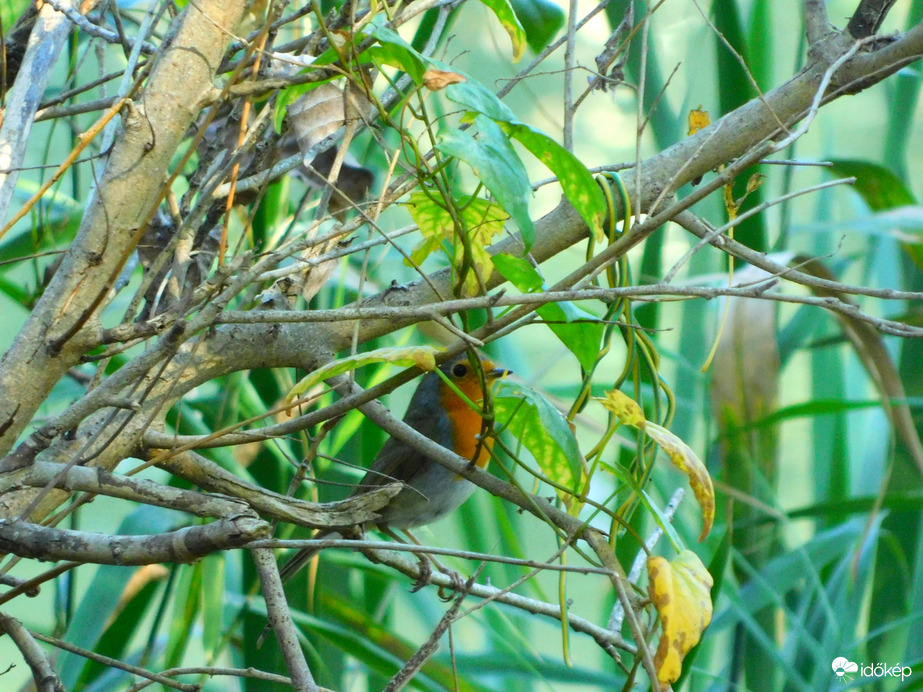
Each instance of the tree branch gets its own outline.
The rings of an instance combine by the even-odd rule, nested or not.
[[[0,613],[0,632],[7,634],[16,645],[31,670],[36,690],[40,692],[65,692],[65,688],[56,674],[45,653],[27,629],[23,627],[20,621],[4,613]]]
[[[142,103],[125,116],[123,131],[115,143],[105,172],[91,199],[80,230],[41,299],[0,363],[0,390],[19,392],[19,397],[0,400],[0,453],[6,453],[57,381],[80,359],[98,320],[99,297],[117,276],[140,237],[139,223],[148,216],[159,201],[160,189],[167,167],[200,108],[200,97],[209,90],[229,37],[220,28],[235,28],[243,13],[243,0],[224,1],[206,0],[190,4],[178,20],[178,29],[154,65]],[[69,31],[70,25],[62,14],[61,20]]]
[[[18,520],[0,519],[0,551],[38,560],[71,560],[86,563],[126,566],[135,566],[160,563],[192,563],[207,555],[218,551],[242,546],[254,540],[268,537],[271,533],[271,526],[254,515],[239,515],[229,519],[223,519],[201,526],[193,526],[158,535],[113,536],[79,531],[56,529]]]
[[[298,640],[297,632],[288,609],[283,586],[272,550],[263,548],[258,548],[251,551],[259,575],[269,620],[281,649],[295,690],[306,692],[317,692],[318,688],[314,680]]]

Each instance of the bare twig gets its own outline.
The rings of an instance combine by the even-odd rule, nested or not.
[[[4,613],[0,613],[0,631],[8,635],[16,645],[31,670],[37,692],[65,692],[65,688],[56,674],[45,653],[28,630],[22,626],[20,621]]]
[[[29,632],[37,640],[50,644],[55,647],[101,664],[108,667],[114,668],[154,681],[167,687],[185,692],[199,692],[199,685],[177,682],[164,675],[153,673],[141,667],[132,665],[110,657],[102,655],[81,647],[72,644],[62,639],[33,631]]]
[[[250,679],[281,685],[291,686],[291,678],[252,668],[241,669],[210,666],[192,666],[167,669],[158,674],[163,677],[173,677],[183,675],[202,675],[211,677],[222,676]],[[127,692],[139,692],[157,682],[153,680],[144,680],[128,688]],[[318,687],[319,692],[332,692],[326,688]]]
[[[272,550],[263,548],[255,548],[251,552],[257,568],[270,622],[286,662],[291,679],[293,689],[305,692],[317,692],[318,688],[300,646],[297,633],[286,602],[283,586]]]
[[[123,44],[123,40],[127,41],[129,48],[134,49],[136,41],[128,37],[121,36],[116,32],[105,28],[91,22],[70,3],[65,0],[44,0],[49,5],[66,16],[68,20],[86,34],[114,44]],[[140,39],[138,51],[148,55],[152,55],[157,51],[156,46]]]
[[[383,692],[398,692],[411,680],[438,648],[438,644],[442,636],[454,621],[464,599],[468,596],[480,570],[479,568],[466,582],[462,590],[456,597],[452,605],[444,614],[428,639],[390,680]]]
[[[8,210],[16,184],[34,118],[42,96],[50,80],[53,67],[71,29],[71,25],[64,16],[46,3],[42,8],[31,34],[18,76],[9,93],[0,133],[0,170],[6,171],[0,174],[0,224],[8,215]],[[73,8],[73,0],[61,0],[62,7]]]

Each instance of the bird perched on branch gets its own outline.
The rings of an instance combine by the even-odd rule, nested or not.
[[[481,438],[483,419],[479,408],[484,396],[483,386],[512,372],[485,358],[479,358],[479,367],[474,367],[465,354],[424,375],[411,400],[403,422],[423,435],[483,468],[489,461],[492,442],[491,438]],[[396,481],[404,483],[403,489],[379,512],[380,518],[362,529],[377,527],[392,536],[395,529],[406,530],[433,522],[453,512],[465,502],[475,489],[474,485],[403,441],[390,437],[379,452],[365,476],[351,494],[355,495]],[[297,552],[280,570],[283,582],[289,579],[316,554],[317,550],[308,548]],[[334,538],[343,536],[339,532],[321,531],[314,538]]]

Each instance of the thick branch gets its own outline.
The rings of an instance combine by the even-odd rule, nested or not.
[[[896,0],[861,0],[859,6],[847,25],[847,29],[853,37],[859,39],[874,35],[878,31],[891,8]]]
[[[50,528],[24,521],[0,519],[0,551],[38,560],[69,560],[84,563],[133,566],[162,563],[192,563],[211,553],[242,546],[253,540],[267,537],[272,533],[269,524],[251,515],[239,515],[234,518],[216,521],[202,526],[193,526],[158,535],[111,536],[102,534]]]
[[[58,55],[72,27],[64,15],[45,3],[32,30],[17,78],[8,95],[8,102],[3,114],[3,121],[0,127],[0,227],[9,216],[8,208],[16,186],[18,171],[22,163],[33,121],[44,91],[48,84]],[[71,9],[73,2],[61,3]]]
[[[97,320],[101,303],[141,235],[139,227],[156,207],[169,163],[199,110],[201,99],[212,87],[213,76],[228,42],[228,32],[236,27],[243,13],[243,0],[229,1],[205,0],[189,4],[179,21],[178,31],[157,61],[141,100],[127,112],[104,174],[90,202],[80,230],[36,308],[0,363],[0,391],[17,391],[19,396],[0,399],[0,453],[6,453],[59,379],[83,356],[86,337]]]
[[[0,613],[0,632],[8,634],[22,654],[32,672],[35,689],[41,692],[64,692],[65,688],[56,674],[47,656],[29,632],[20,621],[4,613]]]

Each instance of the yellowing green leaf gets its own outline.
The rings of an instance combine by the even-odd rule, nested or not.
[[[597,399],[605,408],[615,414],[622,423],[641,429],[645,426],[646,420],[640,406],[632,399],[619,390],[615,389],[606,392],[604,398]]]
[[[647,433],[668,455],[674,465],[681,471],[688,475],[691,488],[702,510],[703,528],[699,537],[700,541],[707,537],[713,524],[715,513],[715,496],[712,481],[706,467],[689,446],[673,433],[659,425],[647,421],[645,429]]]
[[[660,617],[662,631],[654,662],[660,688],[664,691],[681,676],[683,658],[700,641],[702,633],[711,621],[713,610],[710,593],[713,579],[695,553],[684,549],[672,563],[661,557],[649,557],[647,563],[649,582],[649,595]]]
[[[457,201],[460,216],[467,230],[473,270],[466,277],[466,287],[471,294],[478,291],[478,274],[485,279],[493,272],[493,264],[486,249],[502,230],[504,223],[509,217],[496,203],[480,198],[463,197]],[[464,258],[464,245],[455,239],[455,222],[449,211],[422,192],[418,191],[411,194],[407,207],[420,229],[423,239],[412,251],[409,259],[418,265],[446,242],[454,245],[453,263],[458,269]]]
[[[525,50],[526,44],[526,34],[509,1],[510,0],[481,0],[482,3],[492,10],[504,29],[510,37],[513,49],[513,62],[518,62],[521,58]]]
[[[291,402],[325,379],[348,372],[372,363],[388,362],[401,367],[409,367],[416,366],[422,370],[429,371],[435,369],[435,354],[439,352],[431,346],[411,346],[396,348],[384,348],[349,356],[327,364],[314,371],[301,380],[294,386],[286,397],[286,401]]]
[[[559,496],[571,514],[578,514],[582,505],[576,501],[576,496],[582,493],[586,478],[584,465],[577,441],[569,424],[562,414],[538,392],[507,380],[497,381],[497,388],[493,399],[494,411],[497,423],[503,426],[526,447],[535,459],[542,473],[551,480],[569,490],[558,490]]]
[[[610,390],[605,393],[605,397],[596,399],[607,409],[611,411],[625,424],[646,432],[651,439],[666,452],[674,465],[688,476],[690,485],[702,511],[703,527],[699,540],[703,540],[709,533],[713,524],[715,513],[715,496],[712,481],[705,466],[689,446],[673,433],[659,425],[646,420],[640,406],[632,399],[618,390]]]

